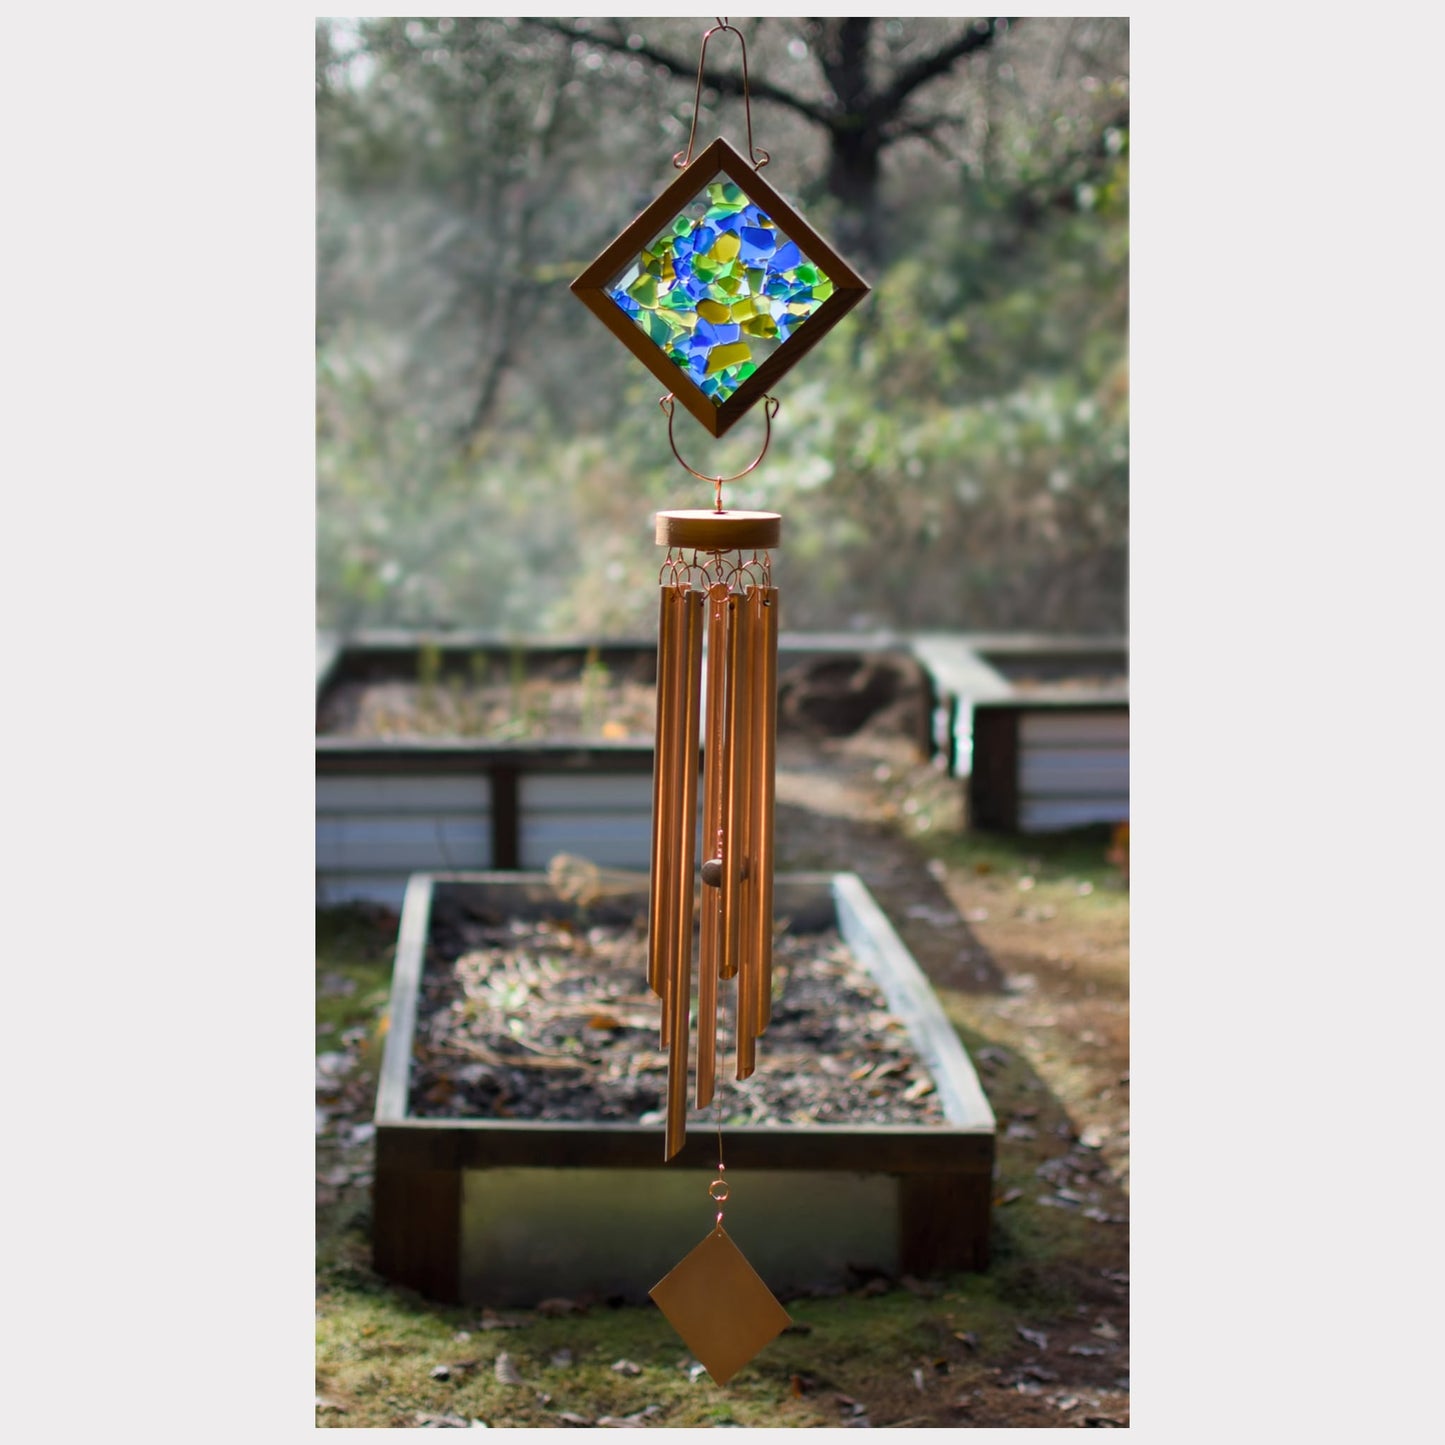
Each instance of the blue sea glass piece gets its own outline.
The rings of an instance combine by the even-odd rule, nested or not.
[[[802,260],[802,255],[796,243],[788,240],[778,247],[774,257],[774,265],[777,269],[786,271],[799,264]]]

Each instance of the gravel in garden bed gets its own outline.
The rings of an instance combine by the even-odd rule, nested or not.
[[[565,920],[483,922],[462,918],[437,927],[422,986],[411,1073],[410,1111],[414,1116],[661,1123],[668,1057],[659,1047],[660,1003],[647,987],[645,924],[573,924]],[[930,1077],[918,1060],[904,1025],[889,1013],[880,990],[834,929],[819,933],[779,933],[774,950],[774,1005],[771,1025],[758,1043],[756,1073],[739,1084],[731,1055],[733,984],[721,985],[726,1002],[719,1048],[718,1117],[730,1124],[937,1124],[944,1120]]]

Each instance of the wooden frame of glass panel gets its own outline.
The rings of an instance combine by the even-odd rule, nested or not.
[[[869,286],[736,149],[720,138],[712,142],[618,236],[572,284],[572,290],[715,438],[719,437],[774,386],[870,290]],[[834,291],[724,400],[716,403],[614,300],[607,290],[648,245],[720,174],[737,185],[832,282]]]

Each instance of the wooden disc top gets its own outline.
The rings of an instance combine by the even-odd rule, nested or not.
[[[670,510],[657,513],[655,540],[658,545],[710,551],[765,549],[779,545],[782,518],[779,513],[735,510],[719,512],[711,510]]]

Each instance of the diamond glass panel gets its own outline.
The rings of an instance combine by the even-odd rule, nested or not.
[[[756,371],[761,361],[781,347],[834,292],[834,282],[738,184],[719,172],[604,289],[605,293],[715,405],[721,405]]]
[[[773,387],[868,292],[867,284],[791,204],[721,137],[710,144],[603,251],[572,284],[573,291],[713,437],[720,437]]]

